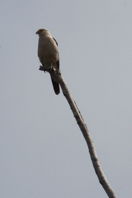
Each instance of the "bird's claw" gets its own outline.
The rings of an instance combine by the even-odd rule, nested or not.
[[[43,72],[47,71],[43,65],[40,65],[39,70],[41,71],[45,71]]]
[[[57,73],[57,72],[56,68],[52,66],[48,68],[49,67],[45,67],[42,65],[40,65],[39,70],[42,71],[46,72],[46,71],[50,73],[51,72]]]

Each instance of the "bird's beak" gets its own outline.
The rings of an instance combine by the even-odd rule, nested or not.
[[[35,33],[38,34],[38,31]]]

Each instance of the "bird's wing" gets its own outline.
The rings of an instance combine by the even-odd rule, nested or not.
[[[55,42],[58,47],[58,43],[57,40],[53,37],[53,39]],[[59,70],[59,59],[56,63],[56,64]]]
[[[55,42],[58,47],[58,43],[54,37],[53,38],[53,39]]]

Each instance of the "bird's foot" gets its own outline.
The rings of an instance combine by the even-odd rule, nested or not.
[[[39,69],[40,71],[44,71],[44,72],[48,71],[47,68],[42,65],[40,65]]]
[[[53,73],[60,74],[60,70],[59,72],[55,67],[51,66],[50,67],[46,67],[42,65],[39,67],[40,72],[41,71],[47,72],[46,71],[50,73]]]

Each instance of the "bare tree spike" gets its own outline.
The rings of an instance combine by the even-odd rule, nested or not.
[[[92,140],[90,136],[89,131],[86,124],[85,123],[83,118],[78,107],[77,107],[76,103],[72,97],[62,76],[60,73],[54,72],[53,73],[53,75],[52,75],[55,81],[56,81],[59,83],[62,90],[63,94],[64,95],[66,99],[69,104],[73,114],[82,133],[84,137],[87,144],[90,156],[94,169],[99,181],[109,198],[116,198],[116,197],[113,191],[104,174],[98,159]],[[53,71],[50,71],[46,70],[47,72],[51,73]],[[40,70],[45,70],[41,68]]]

